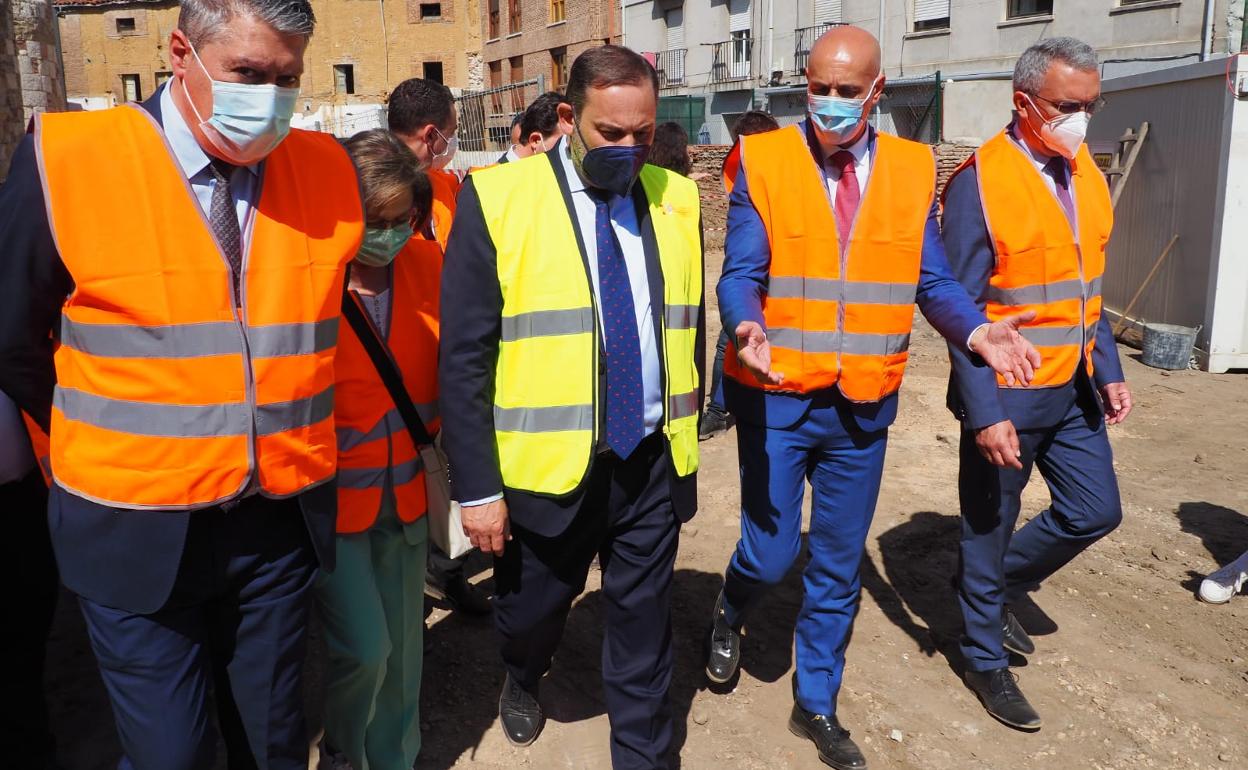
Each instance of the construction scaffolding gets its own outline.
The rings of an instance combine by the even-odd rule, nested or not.
[[[510,130],[513,118],[545,90],[545,77],[540,77],[478,91],[463,91],[456,99],[459,122],[459,150],[451,165],[455,170],[466,170],[473,167],[491,164],[510,147]]]

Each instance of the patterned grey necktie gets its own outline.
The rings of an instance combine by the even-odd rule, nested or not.
[[[241,233],[236,209],[230,189],[230,176],[236,167],[223,161],[215,160],[209,163],[215,182],[212,192],[209,219],[215,237],[230,264],[235,301],[239,301],[239,284],[242,260],[241,249]]]

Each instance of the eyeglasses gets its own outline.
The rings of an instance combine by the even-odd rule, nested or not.
[[[401,217],[391,220],[380,220],[370,219],[366,221],[366,226],[370,228],[386,230],[401,226],[405,224],[409,224],[416,213],[415,206]]]
[[[1042,96],[1038,94],[1033,94],[1034,97],[1043,101],[1053,106],[1059,113],[1068,115],[1080,112],[1085,112],[1090,115],[1094,114],[1105,106],[1106,102],[1104,98],[1099,97],[1095,100],[1089,102],[1067,101],[1055,101]]]

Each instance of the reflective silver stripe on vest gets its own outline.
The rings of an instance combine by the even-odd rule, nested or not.
[[[340,468],[338,472],[338,486],[342,488],[357,489],[384,488],[387,467],[379,468]],[[409,461],[393,466],[392,471],[392,478],[394,486],[399,486],[410,482],[415,479],[423,469],[423,463],[419,455]]]
[[[698,415],[700,406],[697,391],[691,391],[686,393],[670,395],[668,401],[668,411],[667,418],[669,422],[683,418]]]
[[[1024,327],[1019,330],[1020,334],[1035,346],[1040,347],[1053,347],[1082,344],[1084,328],[1079,325],[1069,327]]]
[[[908,351],[910,334],[878,334],[811,331],[781,327],[767,330],[768,338],[773,345],[807,353],[826,354],[841,353],[855,355],[893,355]]]
[[[1096,296],[1100,296],[1102,292],[1103,276],[1098,276],[1088,283],[1088,297]]]
[[[247,327],[247,335],[252,356],[257,358],[307,355],[327,350],[334,347],[337,343],[339,332],[339,317],[334,317],[311,323],[301,323],[279,324]]]
[[[687,330],[696,328],[699,306],[695,305],[665,305],[665,322],[667,330]]]
[[[256,407],[256,433],[261,436],[273,435],[316,424],[330,417],[333,412],[334,389],[332,385],[321,392],[311,397],[293,401],[261,405]]]
[[[232,322],[214,322],[156,326],[83,323],[62,315],[61,328],[61,343],[73,349],[93,356],[119,358],[186,358],[241,354],[241,340],[237,325]],[[337,344],[339,322],[337,317],[313,323],[295,323],[250,327],[247,332],[252,357],[271,357],[312,354],[332,348]]]
[[[811,278],[799,276],[771,276],[769,284],[768,297],[783,299],[802,299],[824,301],[842,301],[859,304],[909,305],[915,302],[917,284],[856,281],[841,281],[836,279]]]
[[[122,358],[185,358],[237,354],[242,352],[238,326],[232,322],[219,322],[158,326],[83,323],[63,315],[61,321],[61,343],[70,348],[92,356]]]
[[[495,405],[494,410],[495,427],[497,431],[535,433],[565,431],[589,431],[593,429],[594,414],[592,405],[505,408]]]
[[[1005,288],[988,285],[985,296],[986,301],[1002,305],[1015,306],[1040,305],[1063,301],[1082,299],[1084,284],[1079,278],[1045,284],[1037,284],[1019,287]]]
[[[397,408],[384,414],[370,430],[363,432],[350,427],[336,426],[336,432],[339,451],[348,451],[366,443],[382,439],[394,432],[406,431],[406,427]],[[414,405],[426,428],[438,417],[437,403],[419,403]]]
[[[86,423],[102,429],[145,436],[187,438],[204,438],[247,435],[250,416],[244,403],[213,405],[177,405],[112,399],[91,394],[75,389],[56,386],[53,403],[68,419]]]
[[[572,309],[535,311],[501,318],[501,338],[504,343],[528,338],[579,334],[593,331],[593,308],[576,308]]]

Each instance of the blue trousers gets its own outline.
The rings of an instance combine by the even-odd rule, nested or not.
[[[805,711],[833,716],[860,592],[859,568],[877,501],[887,442],[887,429],[869,432],[859,430],[852,417],[834,405],[815,405],[803,420],[790,429],[775,429],[742,422],[738,426],[738,445],[742,490],[741,538],[727,570],[724,593],[726,620],[739,628],[745,611],[767,587],[781,582],[799,553],[805,480],[809,480],[813,493],[812,517],[809,532],[809,562],[803,575],[804,598],[796,626],[797,701]]]
[[[977,672],[1008,666],[1008,657],[1002,646],[1003,606],[1033,589],[1097,540],[1117,527],[1123,515],[1106,426],[1098,414],[1090,416],[1074,400],[1059,424],[1045,429],[1019,431],[1022,471],[992,465],[977,452],[972,432],[964,431],[961,442],[959,486],[962,522],[959,600],[965,625],[961,646],[966,667]],[[1015,532],[1022,494],[1034,467],[1038,468],[1051,493],[1052,505]]]
[[[216,507],[193,512],[177,579],[168,602],[154,613],[138,614],[78,597],[89,635],[112,706],[123,752],[119,770],[205,770],[213,766],[216,739],[210,727],[209,696],[216,666],[222,667],[217,698],[232,696],[237,711],[225,707],[223,715],[243,737],[260,770],[306,770],[309,748],[303,715],[302,676],[311,588],[317,565],[298,500],[273,501],[254,495],[229,512]],[[231,757],[231,766],[248,764],[247,757]]]

